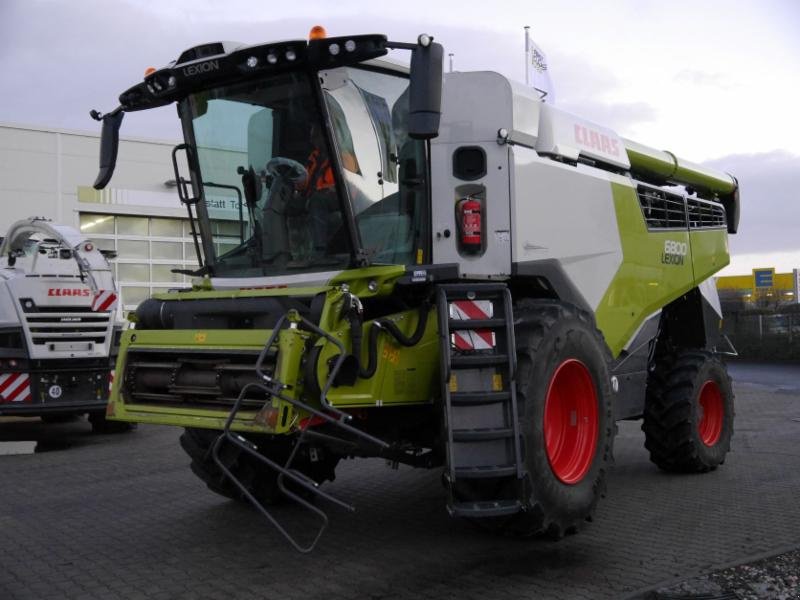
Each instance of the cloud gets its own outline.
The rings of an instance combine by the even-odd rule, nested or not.
[[[310,26],[317,22],[320,7],[299,6],[290,19],[248,14],[245,21],[244,3],[235,2],[226,9],[240,20],[211,18],[221,9],[211,3],[199,2],[191,12],[182,5],[84,0],[75,3],[35,0],[0,0],[0,42],[7,51],[0,52],[0,98],[0,121],[5,121],[84,130],[98,130],[98,126],[86,116],[91,107],[105,112],[116,106],[118,94],[140,80],[146,66],[161,67],[192,45],[220,39],[256,43],[272,39],[306,38]],[[434,25],[403,17],[401,11],[390,12],[378,22],[374,15],[353,9],[334,16],[326,14],[324,23],[330,35],[382,32],[395,40],[411,41],[428,27],[454,56],[455,70],[492,70],[516,80],[524,80],[523,38],[488,28],[440,23]],[[620,104],[612,102],[614,91],[622,84],[613,73],[576,55],[548,53],[558,103],[568,110],[626,134],[631,125],[655,119],[656,110],[643,103]],[[122,135],[174,139],[181,137],[173,107],[127,116]]]
[[[609,127],[624,136],[630,135],[626,132],[636,124],[655,121],[658,117],[658,112],[653,106],[643,102],[623,103],[609,103],[598,101],[576,104],[558,102],[559,107],[595,122],[605,127]]]
[[[684,69],[677,73],[673,78],[676,83],[686,83],[698,86],[716,87],[727,91],[733,87],[728,80],[726,76],[720,73],[715,73],[692,69]]]
[[[304,39],[319,17],[303,16],[280,20],[243,14],[238,21],[216,21],[206,19],[212,7],[200,5],[199,15],[173,8],[155,11],[154,5],[85,0],[73,3],[35,0],[0,0],[0,39],[8,51],[0,52],[0,98],[0,121],[96,131],[99,127],[87,116],[92,107],[105,112],[115,107],[119,93],[141,80],[145,68],[162,66],[175,58],[185,49],[200,43],[217,40],[235,40],[250,44],[279,39]],[[435,26],[436,39],[455,55],[456,70],[497,70],[517,79],[522,78],[523,64],[521,41],[497,32],[442,25]],[[427,28],[421,22],[388,17],[377,25],[374,16],[362,15],[325,16],[325,25],[330,35],[384,32],[392,39],[412,41]],[[127,116],[121,135],[177,139],[181,133],[172,107]],[[510,61],[508,57],[519,55],[519,61]],[[302,16],[304,8],[294,13]]]
[[[750,274],[753,269],[762,268],[773,268],[779,273],[786,273],[800,267],[800,250],[796,251],[766,252],[736,254],[732,256],[730,264],[718,273],[717,276],[739,275]]]
[[[638,124],[656,121],[658,117],[658,110],[653,106],[644,102],[621,102],[613,100],[615,94],[624,84],[613,72],[590,62],[579,56],[559,54],[554,54],[551,63],[553,73],[556,78],[554,82],[558,107],[612,129],[624,136],[630,135],[630,130]]]
[[[764,261],[777,254],[796,260],[800,257],[800,182],[800,156],[783,151],[776,151],[767,153],[732,155],[706,162],[708,166],[729,172],[738,178],[740,184],[741,214],[739,233],[730,237],[731,253],[738,255],[763,255]]]

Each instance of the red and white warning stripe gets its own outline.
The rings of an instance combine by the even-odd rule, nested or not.
[[[29,374],[23,373],[5,373],[0,376],[0,399],[4,402],[26,402],[31,400],[30,379]]]
[[[112,290],[99,290],[95,296],[92,305],[92,311],[99,312],[109,311],[115,307],[117,303],[117,294]]]
[[[115,375],[115,370],[112,369],[109,373],[108,380],[108,390],[109,394],[111,393],[113,386],[114,379]]]
[[[457,330],[452,333],[451,342],[456,349],[465,351],[476,350],[487,350],[496,347],[496,337],[493,331],[486,329],[478,329],[474,330]],[[489,300],[459,300],[449,303],[450,319],[457,320],[491,319],[493,315],[493,303]]]

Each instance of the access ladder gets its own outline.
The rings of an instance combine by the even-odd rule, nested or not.
[[[496,517],[514,514],[524,509],[524,489],[525,471],[522,457],[515,385],[516,359],[511,295],[506,285],[498,283],[456,283],[437,285],[437,308],[440,333],[443,413],[446,436],[446,482],[448,489],[448,510],[451,515],[473,518]]]

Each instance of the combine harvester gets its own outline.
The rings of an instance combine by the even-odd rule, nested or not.
[[[302,552],[315,547],[328,516],[308,499],[315,495],[347,507],[320,487],[343,457],[377,457],[422,468],[443,468],[448,512],[512,534],[560,536],[575,531],[591,517],[605,489],[617,420],[642,418],[652,461],[667,471],[703,472],[718,467],[729,449],[734,417],[732,385],[719,356],[727,346],[720,338],[720,306],[710,277],[729,262],[727,235],[739,226],[737,179],[621,138],[612,131],[541,102],[535,91],[492,72],[442,73],[443,48],[425,34],[414,44],[390,42],[382,34],[326,38],[316,29],[311,39],[246,46],[225,42],[195,46],[121,95],[118,109],[95,118],[104,122],[98,190],[112,178],[123,114],[176,103],[186,139],[172,154],[185,153],[190,173],[182,175],[174,159],[178,190],[202,246],[194,288],[153,297],[137,307],[134,329],[123,335],[108,417],[122,421],[165,424],[186,428],[181,440],[194,472],[217,494],[249,501]],[[288,497],[311,511],[321,523],[317,534],[301,540],[278,524],[267,505]],[[234,221],[242,243],[223,254],[215,251],[215,222]],[[237,189],[244,199],[236,210],[219,208],[219,188]],[[380,59],[390,48],[411,50],[410,68]]]
[[[117,296],[112,272],[105,256],[91,241],[73,228],[55,224],[43,218],[30,218],[12,223],[0,247],[0,406],[0,415],[38,416],[47,422],[63,421],[88,413],[93,430],[100,433],[113,433],[130,430],[130,424],[106,421],[105,414],[122,327],[117,315]]]

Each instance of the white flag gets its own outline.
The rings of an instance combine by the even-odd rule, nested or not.
[[[530,38],[527,26],[525,30],[526,37],[525,41],[526,57],[526,83],[529,83],[539,94],[541,99],[545,102],[552,104],[555,102],[555,95],[545,54]]]

